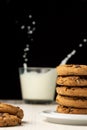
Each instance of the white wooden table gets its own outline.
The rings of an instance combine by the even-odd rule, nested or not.
[[[24,117],[22,121],[22,124],[20,126],[10,127],[1,127],[0,129],[3,130],[87,130],[87,126],[71,125],[57,124],[46,121],[45,116],[44,118],[41,114],[42,111],[49,109],[54,109],[55,111],[56,107],[56,104],[46,104],[40,105],[30,104],[26,104],[21,100],[0,100],[6,103],[9,103],[14,105],[17,106],[21,107],[24,111]]]

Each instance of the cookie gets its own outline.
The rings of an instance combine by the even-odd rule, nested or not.
[[[87,87],[72,87],[68,86],[70,87],[64,86],[58,86],[60,87],[56,87],[56,91],[59,95],[72,96],[85,97],[87,97]]]
[[[87,76],[58,76],[57,81],[56,80],[57,84],[67,86],[87,86]]]
[[[56,109],[56,112],[60,113],[71,114],[87,114],[87,108],[79,108],[67,107],[59,105],[58,105]]]
[[[63,96],[58,94],[56,97],[56,102],[61,105],[64,106],[70,107],[81,108],[87,108],[87,98],[83,97],[75,97]]]
[[[9,104],[3,103],[1,101],[0,106],[0,113],[8,113],[12,115],[16,115],[18,118],[22,119],[24,115],[23,110],[19,107],[14,106]]]
[[[71,75],[87,75],[87,65],[78,65],[70,64],[66,64],[64,65],[60,65],[56,67],[56,68],[58,75],[68,75],[66,76]]]
[[[10,115],[9,113],[0,113],[0,127],[12,126],[16,126],[21,124],[21,119],[14,115]]]

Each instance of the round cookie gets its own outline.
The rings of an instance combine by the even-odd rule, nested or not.
[[[77,108],[67,107],[59,105],[58,105],[56,109],[56,112],[68,114],[87,114],[87,108],[79,108],[81,109]]]
[[[59,95],[72,96],[85,97],[87,97],[87,87],[72,87],[62,86],[58,86],[60,87],[56,87],[56,91]]]
[[[87,65],[82,65],[68,64],[63,64],[65,65],[60,65],[56,67],[56,68],[58,75],[87,75]]]
[[[23,110],[19,107],[14,106],[9,104],[3,103],[1,101],[0,106],[0,113],[7,113],[18,116],[21,120],[22,119],[24,115]]]
[[[82,98],[75,97],[71,97],[58,95],[56,97],[56,102],[61,105],[69,107],[82,108],[87,108],[87,98],[80,97]]]
[[[87,77],[83,76],[59,76],[57,79],[56,83],[59,85],[70,86],[87,86]]]
[[[21,124],[21,119],[14,115],[11,115],[7,113],[0,113],[0,127],[12,126],[16,126]]]

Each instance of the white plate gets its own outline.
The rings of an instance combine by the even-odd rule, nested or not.
[[[44,110],[46,111],[42,111],[41,114],[42,116],[46,117],[47,121],[55,123],[63,124],[76,125],[87,125],[87,115],[83,114],[64,114],[56,112],[52,110]]]

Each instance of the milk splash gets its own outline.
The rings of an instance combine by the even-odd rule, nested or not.
[[[27,34],[27,38],[28,36],[29,43],[26,44],[26,45],[23,51],[24,51],[23,57],[24,61],[23,66],[26,73],[27,67],[28,57],[27,56],[30,49],[29,46],[30,45],[28,44],[33,42],[34,41],[33,36],[33,34],[36,29],[36,23],[33,19],[33,17],[30,13],[28,16],[29,21],[29,25],[24,25],[26,24],[21,25],[20,29],[21,27],[21,30],[24,30],[24,32],[26,28],[27,32],[26,31]]]
[[[74,55],[75,55],[75,54],[77,50],[75,49],[74,49],[70,52],[72,53],[70,53],[61,61],[59,65],[61,65],[66,64],[69,59]],[[87,43],[87,39],[85,37],[83,40],[83,43],[81,43],[77,46],[79,47],[83,47],[83,44]]]

